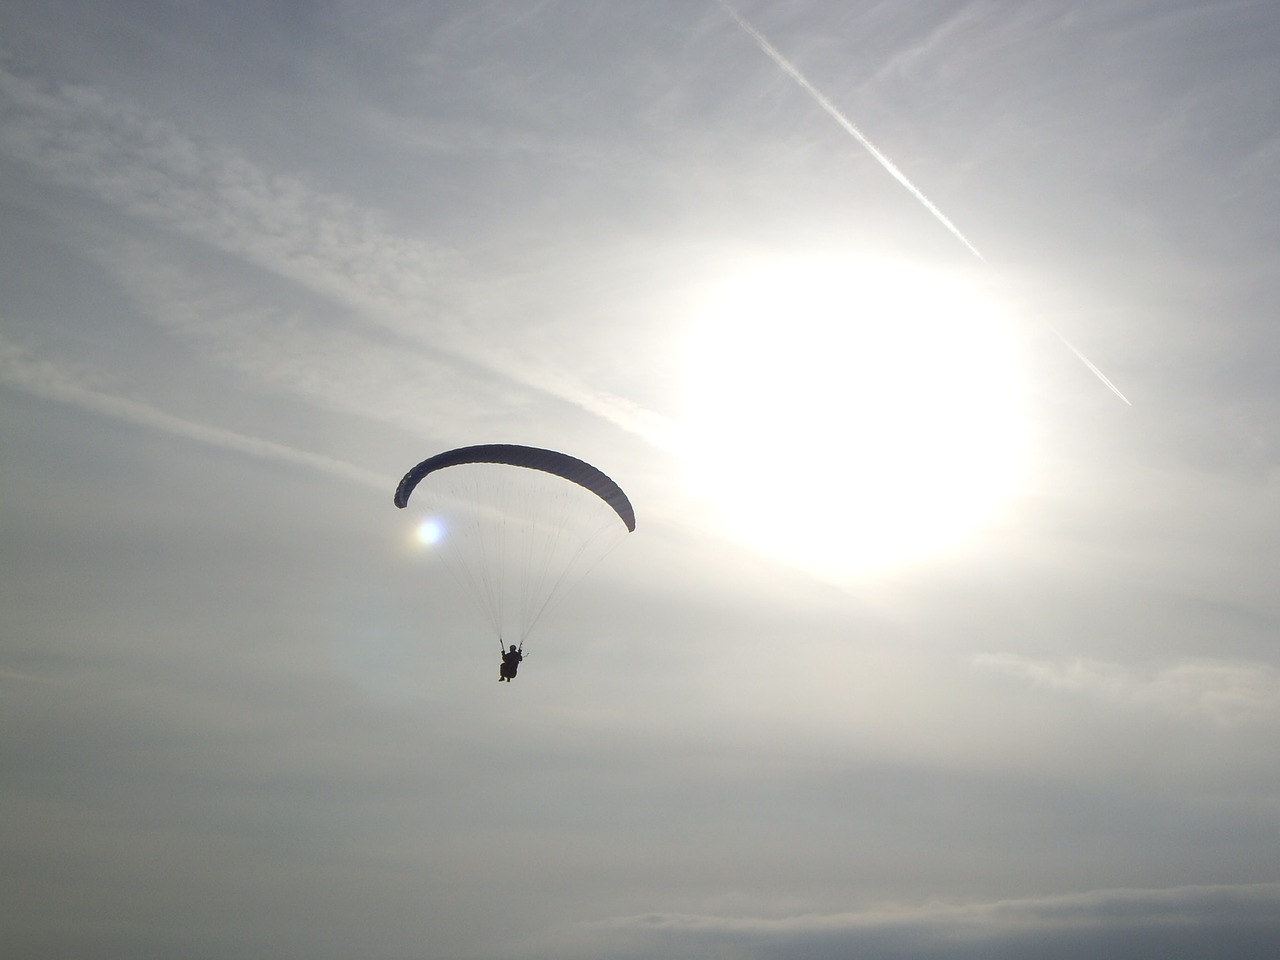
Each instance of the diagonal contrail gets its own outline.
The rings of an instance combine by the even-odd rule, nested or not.
[[[944,226],[976,256],[985,262],[981,253],[923,192],[911,182],[893,162],[817,88],[788,60],[727,0],[716,0],[719,4],[756,43],[765,54],[813,98],[818,105],[863,146],[882,167],[909,192]]]
[[[926,210],[982,262],[987,262],[979,250],[933,202],[854,124],[815,86],[752,24],[727,0],[715,0],[718,4],[776,65],[812,97],[814,101],[848,133],[900,184],[924,206]],[[1058,330],[1050,326],[1050,330],[1099,380],[1128,405],[1133,405],[1112,381]]]
[[[1109,378],[1081,351],[1059,331],[1051,325],[1047,325],[1050,329],[1067,348],[1072,351],[1075,355],[1096,377],[1125,403],[1132,406],[1131,402]]]

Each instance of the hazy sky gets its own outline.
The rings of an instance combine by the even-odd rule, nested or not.
[[[6,957],[550,960],[554,958],[1270,958],[1280,937],[1280,118],[1280,8],[1272,0],[740,1],[775,58],[718,2],[11,0],[0,15],[0,791],[0,948]],[[543,623],[516,683],[498,685],[494,636],[434,564],[391,495],[405,469],[451,446],[497,441],[556,447],[597,464],[631,494],[638,527]],[[933,206],[912,195],[845,125],[870,142]],[[1117,384],[1128,406],[1090,372],[1055,331]]]

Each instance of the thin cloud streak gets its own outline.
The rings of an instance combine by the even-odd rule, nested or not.
[[[718,4],[776,65],[811,96],[813,100],[865,149],[901,185],[925,207],[927,211],[983,263],[989,263],[981,252],[937,206],[842,112],[815,86],[752,24],[727,0],[717,0]],[[1096,377],[1127,405],[1133,405],[1109,378],[1058,330],[1050,326],[1052,332]]]
[[[201,443],[251,455],[261,459],[302,466],[374,489],[386,491],[387,478],[374,472],[330,457],[206,424],[186,420],[145,403],[111,394],[86,386],[74,372],[65,366],[50,361],[31,358],[24,351],[0,337],[0,383],[33,396],[66,404],[103,416]]]

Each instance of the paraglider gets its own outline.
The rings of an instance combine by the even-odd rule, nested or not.
[[[499,682],[510,682],[516,675],[519,665],[523,660],[522,651],[515,645],[511,645],[508,651],[502,653],[502,664],[500,668]]]
[[[554,450],[511,444],[485,444],[449,450],[424,460],[407,472],[394,493],[395,506],[407,509],[411,500],[419,519],[418,537],[451,576],[461,595],[486,618],[503,651],[499,681],[511,682],[523,660],[525,640],[547,611],[635,527],[635,513],[629,498],[616,482],[588,462]]]

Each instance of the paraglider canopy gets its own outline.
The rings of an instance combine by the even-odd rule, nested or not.
[[[524,641],[546,611],[636,527],[633,505],[618,484],[592,464],[558,451],[515,444],[483,444],[446,451],[420,462],[403,476],[393,498],[398,508],[414,507],[419,542],[447,569],[464,597],[485,614],[498,639]]]
[[[634,532],[636,520],[633,508],[627,496],[613,480],[592,465],[566,454],[546,449],[512,444],[487,444],[464,447],[441,453],[418,464],[405,475],[396,490],[394,501],[397,507],[405,508],[414,489],[423,478],[437,470],[463,464],[488,463],[504,464],[538,470],[564,478],[594,493],[614,510],[630,532]]]

